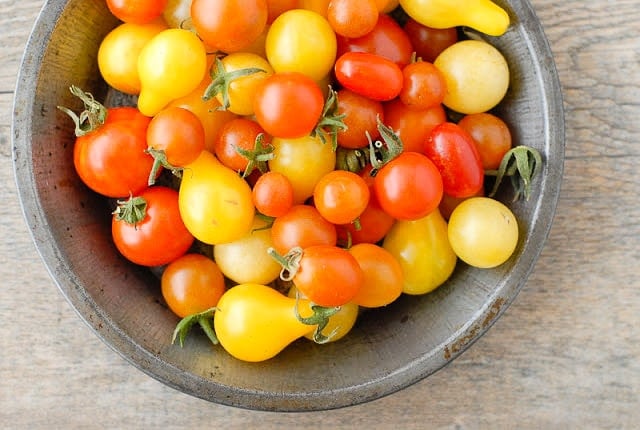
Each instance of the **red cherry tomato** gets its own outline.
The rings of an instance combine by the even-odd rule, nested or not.
[[[209,47],[228,53],[236,52],[248,47],[263,33],[268,20],[268,6],[266,0],[227,0],[223,1],[213,0],[193,0],[190,9],[193,25],[198,35]]]
[[[412,152],[423,152],[425,142],[431,132],[435,126],[445,122],[447,119],[444,108],[440,105],[424,110],[411,109],[398,98],[383,104],[384,112],[384,123],[389,127],[394,130],[401,140],[405,151]]]
[[[74,147],[74,166],[81,179],[89,188],[102,195],[115,198],[123,198],[132,194],[135,195],[146,188],[154,161],[153,157],[146,153],[147,145],[146,135],[150,119],[139,112],[135,107],[119,107],[108,109],[105,122],[93,131],[81,136],[77,137]]]
[[[431,63],[423,61],[418,61],[408,65],[402,70],[403,74],[403,86],[399,96],[400,100],[410,108],[423,110],[432,108],[441,104],[445,97],[447,88],[446,81],[442,72]]]
[[[435,59],[444,49],[458,41],[458,31],[456,27],[437,29],[425,26],[410,18],[409,17],[403,28],[413,47],[417,57],[424,61],[433,62]]]
[[[292,184],[286,176],[280,172],[270,171],[261,175],[256,181],[253,187],[252,192],[254,204],[257,210],[264,215],[272,217],[279,217],[287,213],[293,207],[294,201],[294,192]]]
[[[512,148],[512,139],[510,131],[506,123],[500,118],[490,113],[484,113],[470,114],[463,117],[457,124],[468,132],[473,138],[481,158],[484,170],[494,170],[498,169],[504,156]]]
[[[341,306],[352,300],[362,287],[364,280],[364,274],[355,257],[346,250],[336,246],[318,245],[305,248],[299,262],[299,267],[292,280],[299,292],[314,303],[321,306],[330,307]]]
[[[145,24],[161,16],[169,0],[106,0],[107,7],[114,16],[124,22],[136,24]]]
[[[443,184],[441,176],[435,164],[423,154],[415,152],[402,152],[401,154],[384,165],[377,173],[374,180],[374,191],[383,210],[395,218],[401,220],[415,220],[425,216],[438,207],[443,194]]]
[[[313,199],[315,207],[325,219],[334,224],[344,224],[353,222],[360,216],[367,206],[370,195],[370,191],[365,181],[358,175],[349,171],[339,170],[334,170],[323,176],[314,188]]]
[[[362,148],[368,146],[367,132],[373,141],[378,138],[380,134],[377,128],[377,120],[384,122],[384,111],[381,102],[369,98],[356,93],[347,89],[341,89],[337,91],[338,107],[338,115],[344,115],[343,121],[347,129],[339,131],[337,135],[337,141],[340,146],[353,149]]]
[[[217,264],[210,258],[200,254],[190,253],[182,256],[171,262],[164,270],[161,277],[161,292],[169,308],[178,316],[182,318],[187,316],[205,311],[215,306],[225,290],[225,282],[223,274]]]
[[[442,177],[444,193],[454,197],[462,198],[472,196],[479,192],[482,188],[484,183],[484,172],[479,154],[472,137],[463,129],[456,124],[450,122],[446,122],[435,127],[424,145],[424,152],[436,166]]]
[[[276,218],[272,224],[271,233],[273,242],[273,246],[278,253],[285,254],[295,247],[299,247],[304,248],[315,245],[336,245],[337,241],[337,233],[335,225],[324,219],[315,207],[307,205],[294,205],[288,212],[283,215]]]
[[[385,14],[380,14],[377,22],[373,30],[363,36],[355,38],[349,38],[337,35],[337,52],[339,56],[347,52],[366,52],[376,54],[388,59],[395,63],[401,68],[410,63],[414,49],[409,38],[400,25],[392,18]]]
[[[304,74],[296,72],[283,72],[274,74],[265,79],[263,83],[256,92],[254,100],[254,112],[257,120],[267,133],[274,137],[285,138],[296,138],[306,136],[313,131],[321,116],[324,105],[324,96],[317,83]]]
[[[144,215],[140,220],[134,212],[132,218],[128,218],[129,209],[124,209],[122,205],[112,218],[112,236],[116,247],[122,255],[132,262],[144,266],[158,266],[167,264],[186,253],[194,241],[193,237],[186,228],[181,218],[178,206],[178,192],[171,188],[160,186],[149,187],[137,196],[130,199],[125,205],[134,205],[139,208],[145,204]]]
[[[392,61],[378,55],[364,52],[347,52],[339,57],[334,66],[336,78],[341,85],[354,92],[374,100],[383,101],[390,100],[398,96],[402,88],[403,80],[402,70]]]

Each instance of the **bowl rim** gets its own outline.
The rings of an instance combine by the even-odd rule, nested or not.
[[[538,241],[528,253],[528,260],[520,263],[520,282],[495,290],[482,308],[477,310],[474,317],[431,353],[411,362],[383,378],[338,390],[297,394],[280,393],[275,399],[271,393],[255,392],[217,384],[173,366],[139,345],[116,325],[65,269],[67,264],[51,233],[47,228],[47,217],[39,203],[32,163],[31,137],[25,130],[31,130],[32,120],[26,107],[34,106],[36,94],[29,86],[30,79],[38,76],[46,48],[66,5],[67,0],[48,0],[41,9],[26,45],[17,79],[13,105],[12,140],[13,169],[22,211],[37,251],[56,286],[77,314],[103,342],[137,368],[148,375],[177,390],[215,403],[247,409],[274,411],[308,411],[334,409],[364,403],[389,395],[423,379],[444,367],[480,338],[498,319],[515,298],[525,283],[545,245],[553,223],[562,183],[565,143],[565,125],[561,84],[548,40],[529,0],[515,0],[496,2],[502,5],[518,4],[519,16],[515,23],[528,44],[530,53],[535,56],[537,78],[543,91],[545,133],[544,145],[551,157],[545,160],[540,187],[545,196],[544,203],[540,198],[534,210],[535,220],[544,205],[545,223],[536,222],[532,232]]]

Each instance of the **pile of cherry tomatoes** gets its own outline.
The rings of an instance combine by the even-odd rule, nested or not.
[[[518,224],[508,207],[484,194],[486,172],[504,172],[512,146],[508,125],[489,111],[503,99],[509,84],[508,66],[500,53],[486,42],[465,38],[458,27],[433,29],[411,18],[392,0],[106,0],[108,8],[122,23],[105,37],[98,52],[98,67],[106,83],[116,91],[133,96],[131,106],[107,107],[79,88],[71,87],[86,107],[80,115],[62,107],[76,122],[74,165],[81,180],[94,191],[117,202],[112,221],[113,242],[121,254],[135,264],[161,269],[161,291],[167,305],[181,320],[173,337],[183,343],[188,329],[195,324],[233,356],[250,362],[271,358],[296,339],[306,337],[320,343],[341,339],[353,326],[361,309],[387,306],[403,294],[427,294],[449,279],[459,259],[472,266],[488,268],[504,263],[514,251],[518,240]]]

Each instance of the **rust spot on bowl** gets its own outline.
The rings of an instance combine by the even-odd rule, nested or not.
[[[478,336],[483,331],[488,328],[500,313],[500,311],[506,300],[501,297],[494,301],[484,319],[480,322],[473,325],[466,334],[450,345],[444,347],[444,358],[448,361],[455,355],[460,352]]]

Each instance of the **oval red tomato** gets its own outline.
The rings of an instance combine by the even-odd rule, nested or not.
[[[347,52],[339,57],[334,66],[336,78],[341,85],[354,92],[374,100],[385,101],[395,98],[402,91],[403,77],[402,70],[394,62],[379,55],[363,52]]]
[[[437,167],[442,177],[444,193],[454,197],[462,198],[475,195],[482,189],[484,182],[484,172],[481,159],[472,137],[466,131],[456,124],[450,122],[446,122],[435,127],[432,131],[424,146],[424,152]]]
[[[132,224],[124,219],[119,219],[124,215],[121,208],[112,216],[112,237],[118,251],[130,261],[143,266],[158,266],[167,264],[185,254],[194,242],[194,238],[186,228],[180,215],[178,201],[178,192],[171,188],[163,186],[154,186],[146,189],[128,202],[138,205],[145,204],[144,216]]]

